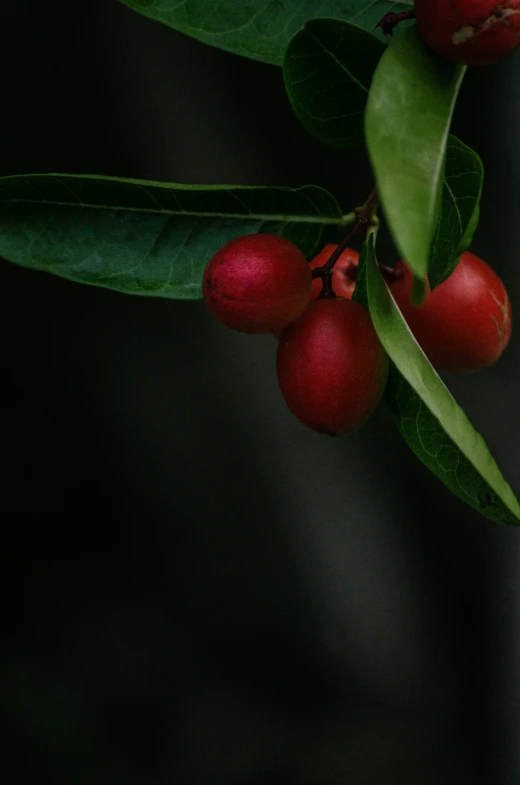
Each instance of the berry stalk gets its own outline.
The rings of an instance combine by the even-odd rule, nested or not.
[[[408,11],[399,13],[391,12],[384,15],[377,25],[377,27],[381,27],[384,34],[387,35],[393,35],[394,29],[402,22],[415,18],[415,11]]]
[[[319,277],[323,278],[333,270],[334,266],[342,254],[348,247],[350,243],[362,230],[366,230],[371,226],[376,225],[377,221],[375,217],[378,205],[378,193],[375,187],[363,207],[357,208],[354,212],[356,216],[354,226],[341,243],[337,247],[324,265],[312,271],[312,278],[314,279]]]

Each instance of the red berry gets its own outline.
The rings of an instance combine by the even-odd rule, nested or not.
[[[248,333],[267,333],[277,328],[283,328],[297,319],[304,312],[310,297],[312,280],[309,266],[303,254],[293,243],[277,235],[263,234],[253,234],[238,238],[225,245],[208,264],[203,277],[203,295],[208,308],[217,319],[233,329]]]
[[[411,301],[413,275],[401,259],[395,267],[403,272],[402,278],[391,285],[391,291],[404,317],[418,342],[434,367],[440,370],[459,371],[469,371],[484,368],[494,363],[500,356],[508,344],[512,329],[512,312],[509,297],[502,281],[484,261],[470,252],[465,252],[454,271],[444,282],[427,295],[421,306],[415,307]]]
[[[463,64],[476,66],[496,62],[514,50],[520,42],[520,0],[504,0],[500,3],[495,0],[415,0],[415,12],[420,33],[424,41],[437,53],[448,60]]]
[[[313,301],[299,320],[284,330],[278,347],[277,364],[278,377],[282,393],[289,408],[298,419],[313,430],[333,435],[343,435],[361,426],[377,407],[384,389],[387,372],[387,357],[377,336],[368,312],[360,305],[350,299],[328,298]]]
[[[359,259],[359,253],[353,249],[347,248],[341,255],[334,265],[332,279],[333,291],[337,296],[351,299],[356,285],[356,276]],[[338,246],[337,244],[328,244],[322,250],[310,263],[311,270],[325,265]],[[315,278],[312,283],[312,290],[311,299],[317,299],[322,289],[322,278]]]

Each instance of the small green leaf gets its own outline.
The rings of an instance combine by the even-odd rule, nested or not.
[[[373,79],[368,101],[365,122],[366,139],[382,203],[395,243],[417,277],[423,282],[427,274],[430,251],[438,221],[442,193],[446,145],[453,110],[465,69],[440,58],[425,46],[418,35],[417,28],[413,26],[396,37],[381,59]]]
[[[284,79],[289,98],[295,112],[308,131],[320,141],[333,147],[340,148],[364,144],[364,115],[371,80],[385,47],[379,40],[359,27],[334,20],[321,19],[311,22],[290,41],[284,60]]]
[[[318,187],[308,186],[299,189],[231,186],[190,186],[111,178],[52,174],[19,176],[0,178],[0,256],[22,266],[53,273],[74,281],[100,286],[131,294],[180,299],[198,299],[202,297],[201,282],[205,266],[222,245],[238,236],[259,232],[283,235],[292,241],[309,257],[318,247],[325,224],[341,225],[344,220],[337,202],[328,192]]]
[[[353,23],[370,32],[377,31],[377,24],[386,13],[409,10],[414,3],[410,0],[395,2],[388,0],[304,0],[229,0],[133,0],[121,0],[124,4],[150,18],[165,24],[210,45],[244,56],[277,65],[282,65],[284,52],[292,36],[307,23],[313,19],[324,17]]]
[[[369,305],[368,300],[367,277],[367,262],[368,256],[375,243],[375,233],[374,238],[369,243],[369,235],[361,248],[358,262],[356,283],[352,299],[364,307],[368,309]]]
[[[433,288],[441,283],[453,272],[461,255],[470,245],[478,222],[479,214],[479,206],[482,189],[484,173],[482,162],[475,152],[455,137],[450,135],[447,146],[446,159],[446,168],[443,189],[441,213],[431,249],[429,272],[429,282]]]
[[[475,430],[423,353],[405,322],[382,277],[377,264],[373,239],[368,238],[367,277],[369,306],[375,328],[393,364],[386,392],[386,399],[404,439],[420,460],[460,498],[493,521],[518,525],[520,521],[520,505],[491,455],[484,440]]]

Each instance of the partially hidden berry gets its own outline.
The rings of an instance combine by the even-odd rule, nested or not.
[[[357,276],[357,270],[359,259],[359,253],[352,249],[346,248],[336,262],[333,269],[332,284],[334,293],[340,297],[351,299],[355,288]],[[328,244],[314,257],[310,263],[311,270],[324,266],[328,261],[338,246],[337,244]],[[315,278],[312,283],[312,290],[311,299],[317,299],[322,289],[322,278]]]
[[[332,279],[332,287],[334,295],[347,299],[351,299],[353,295],[356,284],[359,259],[359,253],[353,249],[347,248],[343,252],[334,265]],[[324,266],[329,260],[333,253],[337,248],[338,244],[328,244],[308,263],[311,270]],[[312,280],[311,300],[317,299],[321,294],[323,287],[323,279],[319,277]],[[273,331],[277,338],[280,338],[283,329]]]
[[[511,304],[503,282],[485,262],[471,252],[464,252],[454,271],[446,280],[431,292],[428,287],[425,299],[419,307],[413,305],[411,299],[413,275],[402,259],[396,264],[396,270],[402,271],[402,277],[390,286],[391,292],[416,339],[432,364],[437,370],[456,371],[470,371],[484,368],[494,363],[501,355],[510,340],[512,329],[512,313]]]
[[[446,59],[462,64],[474,66],[490,64],[500,60],[514,50],[520,42],[520,0],[504,0],[500,3],[495,0],[415,0],[415,12],[421,37],[433,50]]]

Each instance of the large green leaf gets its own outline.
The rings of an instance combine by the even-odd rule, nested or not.
[[[427,274],[430,251],[438,220],[442,193],[446,145],[453,110],[465,69],[439,57],[426,47],[414,26],[396,37],[381,59],[373,79],[368,101],[365,122],[366,139],[383,207],[397,247],[419,279],[424,280]]]
[[[364,144],[364,114],[372,77],[385,48],[383,44],[371,34],[356,26],[335,20],[321,19],[310,22],[291,41],[286,52],[284,62],[284,80],[291,103],[300,120],[309,132],[325,144],[339,148]]]
[[[412,0],[402,0],[396,3],[389,0],[291,0],[121,0],[124,4],[148,17],[158,21],[211,45],[251,58],[278,65],[282,64],[284,52],[292,36],[310,20],[325,17],[353,23],[369,31],[376,31],[379,20],[388,12],[409,10],[413,4]]]
[[[405,441],[426,466],[443,481],[445,485],[464,501],[492,520],[501,523],[520,524],[520,506],[490,453],[483,438],[475,430],[423,353],[406,324],[385,283],[377,265],[373,237],[367,239],[366,269],[369,307],[376,330],[392,362],[386,393],[386,398]]]
[[[29,175],[0,178],[0,256],[26,267],[51,272],[74,281],[106,287],[126,293],[178,299],[197,299],[201,297],[201,279],[206,264],[221,246],[237,236],[259,232],[280,234],[294,242],[309,257],[320,242],[324,224],[343,224],[340,208],[334,198],[322,188],[309,186],[298,189],[230,186],[189,186],[110,178],[67,175]]]
[[[443,188],[441,213],[431,248],[429,271],[429,282],[433,288],[447,278],[453,271],[462,253],[469,247],[478,222],[480,200],[482,189],[484,172],[482,163],[478,155],[454,136],[449,136],[446,155],[446,168]]]

